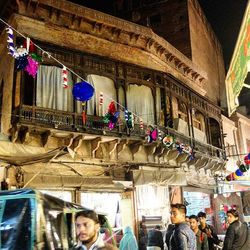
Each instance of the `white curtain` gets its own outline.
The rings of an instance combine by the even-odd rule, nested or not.
[[[88,101],[87,106],[87,114],[90,115],[94,115],[95,113],[94,111],[96,110],[96,115],[99,116],[104,116],[107,111],[109,105],[112,100],[117,100],[116,95],[116,91],[114,83],[115,82],[111,79],[103,76],[95,75],[92,74],[87,76],[87,81],[93,85],[95,89],[95,91],[94,96]],[[100,105],[100,92],[104,93],[103,94],[103,105]]]
[[[36,106],[45,108],[49,108],[59,110],[73,112],[73,105],[72,84],[72,76],[70,72],[68,72],[68,88],[64,88],[63,85],[62,68],[54,66],[50,66],[40,65],[37,76],[36,101]]]
[[[154,101],[151,89],[149,87],[145,86],[139,86],[134,84],[130,84],[128,87],[127,92],[127,97],[128,109],[137,115],[141,118],[142,118],[144,123],[153,124],[154,124]]]

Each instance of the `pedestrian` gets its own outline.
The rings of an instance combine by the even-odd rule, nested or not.
[[[139,250],[146,250],[147,246],[147,240],[148,236],[147,233],[147,229],[145,223],[141,221],[139,225]]]
[[[130,226],[126,226],[124,230],[124,234],[122,239],[120,243],[119,249],[122,250],[138,250],[138,247],[136,239],[134,235]]]
[[[248,239],[248,227],[246,223],[241,223],[239,219],[239,215],[238,211],[234,209],[231,209],[227,211],[227,220],[229,224],[229,226],[226,232],[226,237],[225,235],[223,250],[249,250],[250,248],[250,239]]]
[[[154,228],[154,229],[149,230],[148,235],[148,237],[147,250],[164,250],[164,245],[162,232],[159,230],[161,229],[160,225],[156,225]]]
[[[171,207],[171,221],[174,225],[175,226],[171,226],[169,230],[170,230],[171,234],[170,236],[168,232],[166,235],[167,245],[169,250],[196,250],[196,238],[194,233],[190,228],[186,222],[185,220],[186,212],[186,206],[183,204],[176,203],[178,204],[172,204]]]
[[[117,250],[119,249],[110,244],[104,242],[100,233],[100,225],[99,221],[98,216],[94,211],[90,210],[84,210],[86,211],[81,211],[77,213],[76,213],[75,217],[76,235],[77,233],[78,243],[71,249],[74,250]]]
[[[207,235],[199,229],[198,218],[196,215],[191,215],[189,218],[190,222],[190,226],[194,233],[195,233],[196,237],[197,250],[209,250],[209,246],[208,243]]]
[[[186,223],[190,226],[190,218],[191,217],[187,216],[185,218]]]
[[[199,228],[202,232],[206,233],[206,234],[208,238],[209,250],[215,250],[216,248],[215,244],[216,245],[219,245],[220,243],[220,241],[216,233],[214,227],[206,223],[206,213],[202,212],[199,212],[197,216],[198,216],[199,220],[200,223]]]

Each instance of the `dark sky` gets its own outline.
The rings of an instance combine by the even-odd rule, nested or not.
[[[222,45],[226,70],[228,69],[233,52],[234,48],[236,42],[240,27],[248,0],[198,0],[206,16],[214,31]],[[112,12],[112,2],[115,0],[70,0],[73,2],[84,5],[87,3],[88,7],[96,9],[98,5],[103,11],[107,13]]]
[[[247,4],[247,0],[198,0],[203,9],[205,14],[215,33],[219,40],[222,45],[226,70],[228,69],[233,52],[237,39],[241,24]]]

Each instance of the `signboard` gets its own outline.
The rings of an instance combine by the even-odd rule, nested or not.
[[[238,38],[234,52],[228,72],[226,78],[226,87],[228,106],[229,115],[231,115],[239,105],[238,101],[238,97],[243,87],[247,75],[250,70],[249,66],[250,60],[250,1],[247,7]]]

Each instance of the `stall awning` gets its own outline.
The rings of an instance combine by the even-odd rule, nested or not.
[[[165,186],[168,185],[187,185],[186,176],[185,172],[178,172],[162,170],[146,170],[140,169],[142,170],[134,170],[133,173],[134,186],[138,185],[153,184]]]
[[[12,142],[0,141],[0,160],[1,160],[10,164],[17,165],[25,165],[34,163],[39,162],[44,162],[49,160],[56,156],[60,156],[63,155],[67,153],[67,151],[64,151],[62,147],[51,150],[47,150],[43,147],[36,147],[13,143]]]

